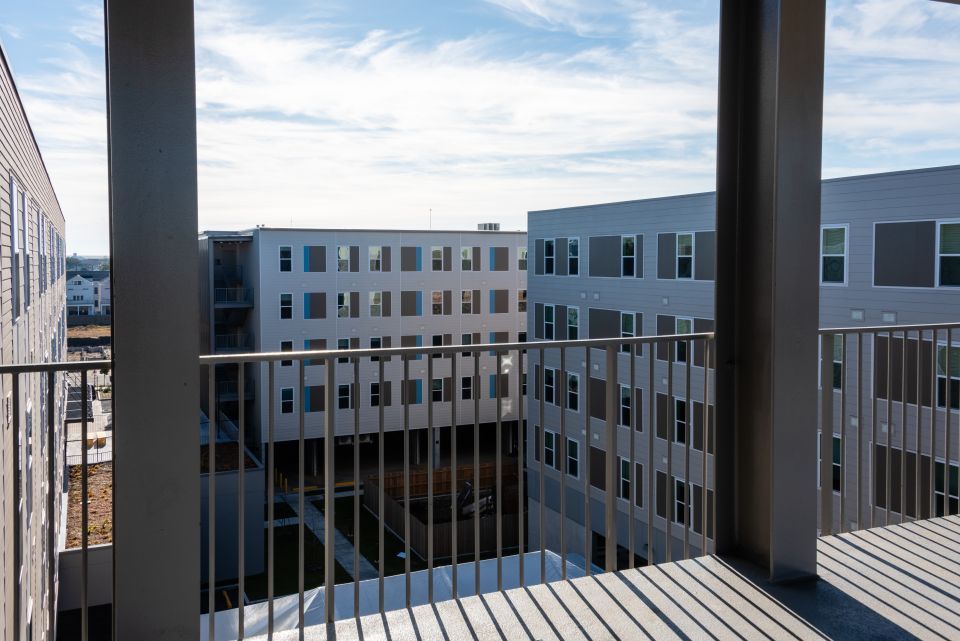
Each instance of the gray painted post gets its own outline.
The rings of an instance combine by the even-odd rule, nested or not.
[[[116,639],[198,639],[200,632],[200,499],[198,433],[199,386],[198,373],[199,331],[194,20],[193,0],[170,0],[161,3],[130,0],[105,0],[113,315],[114,414],[119,429],[114,444],[114,618]]]
[[[774,581],[816,575],[816,473],[818,281],[809,275],[817,271],[820,198],[825,0],[723,0],[721,12],[718,128],[716,301],[717,395],[717,550],[722,554],[739,554],[767,568]]]

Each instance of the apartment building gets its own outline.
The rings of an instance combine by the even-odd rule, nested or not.
[[[47,632],[57,587],[56,555],[61,543],[61,501],[64,470],[63,429],[65,410],[63,374],[59,373],[52,391],[46,375],[0,376],[2,438],[0,456],[3,462],[2,546],[3,606],[0,638],[42,639]],[[64,218],[11,73],[6,55],[0,46],[0,163],[5,176],[0,196],[0,360],[4,365],[63,361],[65,357],[65,273]]]
[[[529,323],[534,341],[681,334],[713,331],[716,194],[698,194],[530,212],[528,227],[531,259]],[[958,317],[960,302],[960,165],[823,180],[820,265],[798,265],[820,281],[820,327],[827,328],[945,323]],[[932,402],[945,409],[949,379],[952,415],[960,404],[960,335],[948,348],[946,332],[939,332],[934,352],[932,332],[919,336],[900,334],[863,338],[862,414],[857,416],[857,381],[854,372],[844,378],[843,363],[857,362],[856,340],[836,338],[829,368],[836,399],[833,405],[832,480],[837,503],[842,483],[878,514],[887,510],[886,493],[890,491],[892,511],[899,514],[904,495],[906,516],[916,516],[916,496],[921,504],[920,516],[929,516],[931,481],[940,507],[944,491],[944,416],[938,416],[932,475],[929,437],[921,443],[920,474],[916,474],[917,447],[908,446],[905,458],[900,443],[915,443],[918,392],[925,422]],[[688,354],[685,347],[656,346],[652,381],[647,360],[638,354],[635,382],[629,382],[629,353],[618,357],[620,542],[627,540],[626,507],[631,483],[637,483],[635,515],[644,525],[654,509],[657,537],[663,537],[669,519],[676,544],[687,519],[699,535],[703,485],[707,485],[708,533],[712,522],[712,437],[707,444],[707,467],[703,467],[704,352],[697,342]],[[560,373],[558,355],[549,351],[544,364],[531,354],[535,383],[530,409],[527,461],[532,474],[537,475],[541,435],[545,434],[546,502],[551,518],[558,519],[560,468],[565,461],[567,506],[583,506],[583,470],[589,466],[593,507],[603,503],[605,358],[602,350],[593,350],[590,373],[582,349],[567,355],[567,377]],[[949,505],[957,505],[957,456],[955,443],[950,451]],[[644,505],[648,475],[643,462],[655,460],[654,505]],[[582,527],[567,527],[569,550],[583,550]],[[649,553],[646,527],[636,527],[636,549],[639,556]],[[567,443],[559,442],[560,404],[566,406]],[[875,424],[877,439],[855,439],[860,427]],[[636,414],[636,448],[631,456],[628,434],[632,413]],[[686,439],[692,441],[688,476],[683,477]],[[665,540],[653,543],[655,560],[664,559]],[[859,525],[851,510],[841,527],[854,530]],[[648,454],[647,429],[654,429],[654,453]],[[593,519],[594,538],[604,531],[602,518]],[[583,508],[567,518],[583,524]],[[538,400],[542,389],[546,399],[542,418]],[[667,472],[667,449],[672,447],[672,470]],[[901,406],[902,390],[907,390],[907,411]],[[670,385],[668,361],[673,361],[672,392]],[[560,530],[547,523],[548,542],[552,533]],[[892,451],[890,467],[886,463],[888,442]],[[712,419],[711,398],[707,396],[708,416]],[[689,367],[691,398],[686,398]],[[840,433],[852,434],[842,446]],[[845,381],[846,404],[839,393]]]
[[[260,227],[238,232],[207,231],[200,235],[202,353],[269,352],[332,349],[428,346],[510,342],[526,340],[526,233],[487,229],[475,231],[288,229]],[[432,358],[433,378],[428,381],[428,362],[423,358],[410,360],[408,385],[403,386],[404,365],[399,357],[384,362],[384,384],[379,383],[379,364],[363,360],[355,382],[353,365],[346,357],[336,364],[337,443],[352,443],[355,412],[359,412],[361,442],[369,442],[379,428],[379,413],[382,405],[388,433],[404,429],[404,402],[409,397],[410,425],[418,453],[427,445],[421,440],[427,421],[426,400],[434,399],[434,425],[450,426],[452,398],[458,397],[457,424],[474,424],[474,395],[480,395],[480,424],[496,422],[495,356],[485,353],[479,360],[481,389],[473,389],[474,359],[458,356],[457,377],[454,381],[450,358]],[[304,373],[305,393],[298,399],[299,371],[295,361],[281,361],[274,369],[274,430],[277,443],[298,440],[299,414],[303,411],[305,435],[314,454],[324,426],[326,387],[325,365],[308,361]],[[237,366],[226,367],[217,373],[217,391],[222,410],[232,415],[242,397],[258,444],[268,441],[270,365],[247,365],[244,390],[237,390]],[[504,361],[502,421],[515,421],[517,382],[511,358]]]
[[[101,270],[89,271],[76,271],[72,270],[67,272],[67,315],[72,316],[91,316],[98,315],[109,316],[111,312],[110,281],[110,272]]]

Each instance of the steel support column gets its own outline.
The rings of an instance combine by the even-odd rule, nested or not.
[[[775,581],[816,575],[816,477],[818,280],[810,276],[818,271],[825,0],[723,0],[721,11],[718,125],[716,320],[717,378],[717,551],[744,556],[766,567]]]
[[[197,177],[194,43],[194,9],[192,0],[145,2],[138,0],[105,0],[105,15],[112,282],[113,300],[114,409],[117,428],[114,444],[114,622],[117,639],[198,639],[200,631],[200,499],[198,432],[199,387],[197,363],[199,344]]]

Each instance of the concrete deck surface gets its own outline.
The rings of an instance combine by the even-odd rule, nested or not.
[[[464,598],[307,628],[304,637],[309,640],[413,641],[471,639],[701,639],[960,639],[960,517],[953,516],[820,538],[818,546],[820,579],[784,585],[770,585],[754,566],[734,560],[710,557]],[[274,634],[277,641],[300,638],[297,629]]]

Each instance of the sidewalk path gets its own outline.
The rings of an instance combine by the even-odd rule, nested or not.
[[[346,536],[338,529],[334,528],[334,553],[337,561],[352,578],[354,565],[354,546]],[[304,504],[305,513],[304,518],[304,524],[318,539],[326,547],[324,520],[324,513],[318,509],[312,501],[305,499]],[[361,554],[359,558],[360,580],[374,579],[380,577],[377,569]],[[298,495],[295,493],[283,495],[283,500],[298,514],[299,503]]]

